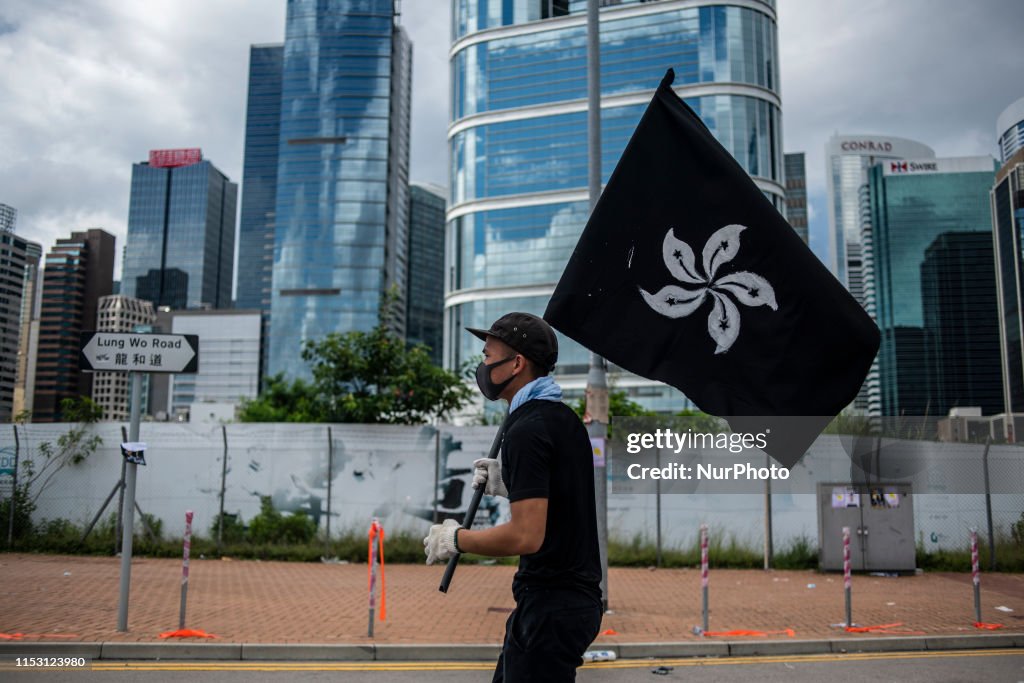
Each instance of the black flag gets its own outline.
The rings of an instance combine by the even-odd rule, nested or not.
[[[734,431],[759,432],[774,424],[767,451],[784,466],[793,466],[828,422],[854,399],[879,348],[879,331],[869,316],[808,248],[739,165],[670,86],[675,75],[670,68],[639,123],[584,230],[543,316],[559,331],[626,370],[679,388],[704,412],[726,418]],[[749,420],[741,417],[817,416],[800,420]]]

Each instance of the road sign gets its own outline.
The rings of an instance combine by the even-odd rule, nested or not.
[[[194,373],[198,372],[199,342],[197,335],[128,333],[115,333],[87,331],[81,333],[79,366],[81,370],[162,373]]]

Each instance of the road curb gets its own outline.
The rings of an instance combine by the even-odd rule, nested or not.
[[[271,644],[242,644],[241,659],[248,661],[375,661],[375,645],[299,644],[289,644],[285,643]]]
[[[177,660],[246,661],[495,661],[500,649],[498,644],[379,644],[203,643],[73,642],[38,642],[17,641],[0,643],[0,659],[15,656],[81,656],[99,660]],[[934,636],[860,637],[807,640],[761,640],[727,641],[709,640],[677,642],[601,644],[592,647],[614,651],[620,659],[768,656],[864,652],[899,652],[1018,648],[1024,647],[1024,633]]]

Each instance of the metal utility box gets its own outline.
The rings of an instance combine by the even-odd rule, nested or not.
[[[855,571],[913,572],[916,567],[913,508],[911,486],[904,482],[868,484],[820,483],[818,487],[819,569],[840,572],[843,568],[843,527],[850,527],[851,568]]]

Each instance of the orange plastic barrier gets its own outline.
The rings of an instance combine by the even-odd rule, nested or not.
[[[372,568],[373,548],[374,539],[379,537],[380,560],[381,582],[381,594],[379,619],[382,621],[386,620],[386,586],[384,552],[384,540],[385,534],[383,526],[375,519],[371,524],[369,531],[368,562],[368,587],[371,592],[373,589]]]
[[[1003,624],[996,623],[974,622],[974,626],[979,629],[990,630],[995,630],[999,629],[1004,628]]]
[[[182,638],[191,637],[215,639],[219,637],[205,632],[205,631],[197,629],[181,629],[173,631],[161,633],[159,638]]]

